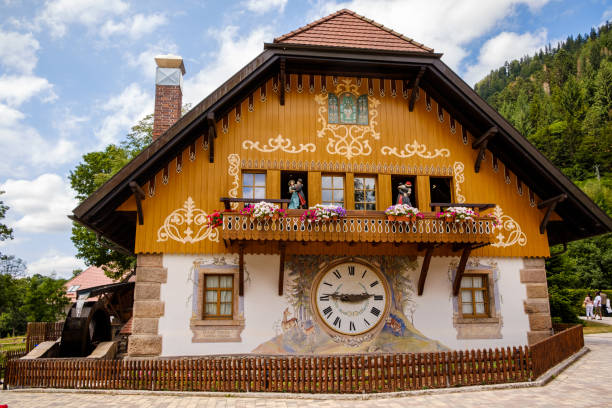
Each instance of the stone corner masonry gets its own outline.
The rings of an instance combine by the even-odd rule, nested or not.
[[[128,341],[128,356],[133,357],[148,357],[161,355],[162,349],[162,338],[158,333],[159,318],[164,315],[165,305],[160,296],[162,283],[167,283],[167,269],[163,267],[163,254],[137,254],[136,280],[134,298],[132,334]]]
[[[529,346],[552,335],[552,325],[550,313],[546,275],[545,262],[543,258],[524,258],[524,268],[520,270],[520,281],[525,285],[527,298],[524,302],[524,308],[529,320],[530,330],[527,334]]]

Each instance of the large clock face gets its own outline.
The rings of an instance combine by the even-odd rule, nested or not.
[[[364,264],[356,262],[348,262],[333,266],[325,271],[316,282],[314,303],[321,320],[333,331],[346,335],[357,335],[362,334],[376,327],[384,317],[387,307],[387,285],[385,279],[374,269]]]

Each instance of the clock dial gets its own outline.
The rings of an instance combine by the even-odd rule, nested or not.
[[[321,319],[329,328],[336,332],[347,335],[355,335],[362,334],[376,327],[384,317],[387,303],[387,286],[383,276],[371,267],[357,262],[349,262],[333,266],[324,272],[316,283],[314,303]]]

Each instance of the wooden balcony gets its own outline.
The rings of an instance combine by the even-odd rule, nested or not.
[[[450,223],[437,219],[434,213],[426,213],[424,218],[413,222],[389,221],[383,211],[348,211],[347,216],[337,221],[322,223],[310,223],[299,220],[303,210],[289,210],[286,218],[264,221],[251,220],[250,217],[234,213],[226,213],[223,218],[222,239],[232,241],[278,241],[335,242],[412,243],[447,243],[470,244],[487,244],[493,242],[494,224],[494,217],[481,217],[472,222],[464,222]]]

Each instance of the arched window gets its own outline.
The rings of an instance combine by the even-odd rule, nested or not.
[[[328,122],[330,123],[334,123],[334,124],[339,122],[338,101],[338,99],[336,95],[332,93],[328,93]]]
[[[363,125],[368,125],[368,99],[367,95],[362,95],[357,98],[351,93],[345,92],[339,96],[339,97],[332,93],[328,93],[328,123],[356,124]]]

